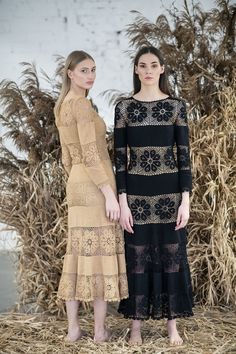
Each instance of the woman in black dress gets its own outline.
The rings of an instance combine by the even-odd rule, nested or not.
[[[192,316],[193,299],[190,274],[186,251],[187,235],[186,226],[189,216],[189,196],[192,186],[192,181],[190,164],[188,130],[185,101],[170,96],[163,59],[159,50],[153,47],[142,47],[134,59],[134,95],[119,102],[115,108],[115,151],[116,179],[121,211],[120,223],[125,232],[125,245],[127,272],[129,289],[129,298],[120,301],[118,311],[128,318],[133,319],[129,344],[142,344],[141,329],[141,321],[149,318],[156,319],[167,318],[167,327],[171,345],[181,345],[183,341],[176,328],[176,318]]]

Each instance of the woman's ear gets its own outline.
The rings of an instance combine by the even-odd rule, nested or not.
[[[135,74],[138,74],[137,69],[137,65],[135,65]]]
[[[68,78],[69,77],[71,80],[72,78],[72,72],[69,68],[67,71]]]
[[[163,64],[161,68],[161,73],[164,73],[165,69],[165,66]]]

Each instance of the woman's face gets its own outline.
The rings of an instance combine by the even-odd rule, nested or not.
[[[135,65],[135,73],[138,74],[140,80],[142,85],[149,86],[154,85],[158,85],[160,76],[164,71],[164,66],[160,65],[160,63],[158,57],[151,53],[147,53],[140,56],[139,60],[137,65]]]
[[[96,74],[96,69],[95,62],[91,59],[86,59],[77,64],[73,70],[68,69],[68,75],[71,80],[71,83],[76,85],[83,89],[89,90],[92,87],[95,80]]]

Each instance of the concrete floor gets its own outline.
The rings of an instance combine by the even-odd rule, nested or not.
[[[17,294],[15,278],[15,272],[16,266],[15,264],[17,257],[15,252],[7,251],[0,251],[0,312],[4,312],[11,309],[14,305],[17,300]]]

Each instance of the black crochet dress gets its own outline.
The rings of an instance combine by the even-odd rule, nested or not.
[[[134,235],[125,231],[125,251],[129,291],[129,298],[120,301],[118,311],[127,318],[138,319],[146,319],[150,317],[154,319],[166,318],[171,319],[193,315],[192,309],[193,305],[191,281],[186,251],[187,233],[185,228],[175,231],[178,208],[181,202],[181,192],[187,191],[191,193],[192,181],[190,164],[188,130],[185,101],[171,97],[151,102],[140,101],[130,97],[119,102],[115,108],[115,129],[114,133],[115,147],[116,180],[118,193],[127,192],[128,203],[132,213],[134,222]]]

